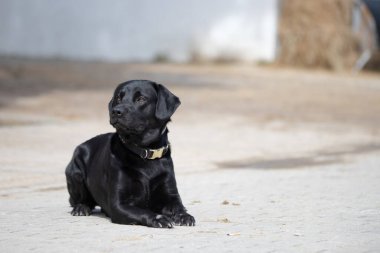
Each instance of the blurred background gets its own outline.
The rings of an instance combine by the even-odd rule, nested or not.
[[[270,0],[266,1],[252,0],[220,1],[215,5],[214,1],[180,1],[166,0],[155,3],[146,0],[140,1],[130,1],[114,0],[110,2],[99,0],[66,1],[57,3],[47,0],[28,1],[16,0],[1,1],[0,54],[4,56],[16,56],[32,58],[65,59],[90,61],[95,60],[115,62],[175,62],[180,63],[197,62],[221,62],[278,63],[289,66],[328,68],[336,70],[369,67],[378,56],[379,28],[379,0],[323,0],[310,3],[300,0]]]
[[[110,1],[90,0],[53,2],[49,0],[24,1],[20,0],[1,0],[0,5],[0,99],[1,113],[0,122],[34,122],[44,115],[52,118],[79,119],[84,116],[107,119],[106,103],[113,89],[117,84],[130,79],[152,79],[167,85],[183,96],[187,117],[194,112],[198,116],[198,109],[229,112],[235,115],[248,114],[250,119],[312,121],[356,122],[361,125],[370,125],[379,122],[377,92],[363,90],[365,86],[377,87],[379,80],[380,0],[321,0],[317,1],[287,0],[261,0],[211,1],[184,1],[164,0],[159,2],[114,0]],[[84,102],[76,98],[83,90],[94,95],[94,100]],[[53,98],[57,92],[66,98]],[[49,101],[41,100],[44,95]],[[227,100],[226,96],[237,97]]]
[[[319,165],[318,158],[322,149],[342,149],[349,153],[373,152],[379,149],[380,103],[379,32],[380,0],[324,0],[314,1],[292,0],[249,0],[193,1],[176,0],[150,1],[100,0],[62,1],[38,0],[33,1],[1,0],[0,6],[0,128],[4,137],[1,149],[3,165],[7,176],[2,179],[11,185],[24,183],[11,178],[19,176],[18,170],[35,166],[36,171],[46,171],[39,164],[46,163],[55,168],[52,173],[59,177],[75,145],[99,133],[113,130],[108,123],[107,104],[116,85],[129,79],[150,79],[165,85],[181,98],[182,105],[174,117],[173,138],[179,147],[178,162],[181,171],[189,171],[220,167],[266,167],[275,160],[275,167],[303,167]],[[40,154],[56,148],[51,158]],[[233,153],[222,145],[227,138]],[[304,155],[313,160],[296,160]],[[340,160],[335,157],[326,159],[334,163]],[[23,159],[15,159],[23,149]],[[208,152],[194,147],[204,146]]]
[[[123,249],[125,241],[106,219],[85,220],[76,227],[77,233],[73,234],[63,171],[76,145],[98,134],[114,131],[108,123],[107,105],[117,84],[132,79],[149,79],[163,84],[180,97],[182,103],[169,126],[178,183],[184,202],[201,226],[189,234],[179,229],[172,233],[175,243],[167,243],[168,237],[155,233],[155,246],[146,243],[152,231],[136,227],[136,242],[127,249],[141,250],[168,247],[174,251],[178,245],[194,246],[184,239],[189,238],[200,247],[212,244],[232,251],[251,252],[253,242],[260,251],[282,252],[293,244],[290,252],[348,252],[378,252],[380,196],[379,180],[380,156],[380,0],[217,0],[157,0],[70,0],[62,1],[40,0],[0,0],[0,200],[2,205],[0,243],[5,251],[24,251],[37,248],[50,253],[52,243],[56,250],[69,251],[79,247],[88,251],[112,252],[115,244]],[[90,227],[94,236],[105,240],[82,244]],[[233,244],[226,241],[226,232],[240,232]]]

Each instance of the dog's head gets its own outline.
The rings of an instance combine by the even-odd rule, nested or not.
[[[116,128],[118,133],[135,144],[146,146],[153,142],[159,138],[166,125],[177,108],[180,104],[180,100],[166,88],[160,84],[145,80],[132,80],[121,84],[117,87],[109,104],[109,112],[111,125]]]

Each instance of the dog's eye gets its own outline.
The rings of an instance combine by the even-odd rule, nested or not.
[[[117,100],[116,98],[117,103],[121,103],[123,96],[124,98],[125,93],[124,92],[120,92],[117,97]]]
[[[139,96],[136,98],[136,102],[139,103],[143,103],[147,101],[147,98],[143,96]]]

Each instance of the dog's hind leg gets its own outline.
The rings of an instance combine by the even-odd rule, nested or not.
[[[65,172],[66,176],[67,184],[68,191],[70,195],[69,201],[73,209],[70,213],[74,216],[86,216],[90,215],[96,204],[87,188],[85,183],[85,179],[84,170],[80,168],[80,164],[74,154],[74,156],[72,160],[67,167]]]

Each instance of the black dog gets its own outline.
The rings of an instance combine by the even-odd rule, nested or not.
[[[109,133],[97,136],[83,143],[76,148],[72,159],[66,169],[67,186],[70,196],[69,202],[73,208],[71,215],[90,215],[93,208],[98,205],[106,215],[110,217],[112,222],[122,224],[138,224],[153,227],[173,228],[173,224],[180,225],[195,226],[195,218],[186,212],[177,189],[166,125],[177,108],[180,104],[179,99],[163,86],[150,81],[142,80],[133,80],[121,84],[117,87],[109,104],[110,123],[116,128],[116,133]]]

